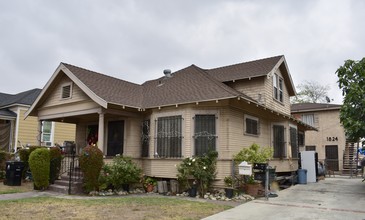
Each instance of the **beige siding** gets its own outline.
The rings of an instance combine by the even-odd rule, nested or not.
[[[266,105],[270,108],[288,115],[290,115],[290,99],[287,88],[285,83],[284,82],[283,97],[283,103],[280,102],[274,99],[273,76],[269,77],[271,78],[265,78],[265,93],[266,93],[265,97]],[[279,69],[275,72],[279,77],[283,78],[283,77]]]
[[[63,76],[57,85],[52,89],[50,94],[47,98],[42,107],[47,107],[54,106],[62,104],[67,104],[81,101],[90,99],[89,98],[76,84],[75,84],[65,75],[63,75]],[[71,98],[66,99],[62,99],[62,87],[65,85],[69,84],[70,82],[72,86],[72,91]]]
[[[263,103],[265,103],[265,98],[266,100],[264,88],[265,90],[265,78],[267,77],[259,77],[257,78],[256,78],[241,80],[236,81],[227,83],[227,85],[235,89],[236,90],[241,92],[249,96],[254,99]],[[261,95],[261,101],[260,98],[259,98]]]
[[[20,114],[18,115],[19,119],[18,130],[18,141],[22,142],[21,143],[21,144],[26,145],[28,144],[33,146],[38,145],[38,134],[39,136],[38,127],[38,121],[37,117],[30,116],[25,119],[24,121],[24,118],[26,110],[22,109],[21,111],[20,109]],[[19,142],[18,145],[19,147]]]
[[[56,122],[53,124],[55,125],[54,132],[54,143],[58,143],[58,144],[62,145],[64,141],[75,141],[76,126],[73,124]]]
[[[133,158],[139,158],[141,155],[141,123],[141,119],[137,118],[130,118],[125,120],[124,137],[124,155],[129,156]]]

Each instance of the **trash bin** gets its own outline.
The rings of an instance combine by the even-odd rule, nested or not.
[[[298,169],[298,184],[307,184],[307,170],[305,169]]]
[[[24,163],[21,161],[7,161],[6,164],[6,182],[3,182],[7,184],[5,185],[14,186],[21,186],[22,172],[24,168]]]

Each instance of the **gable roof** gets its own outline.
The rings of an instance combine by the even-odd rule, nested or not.
[[[291,105],[291,112],[294,113],[304,112],[323,111],[334,110],[338,110],[340,109],[342,105],[335,104],[321,103],[297,103]]]
[[[142,86],[140,85],[109,76],[89,70],[64,63],[60,63],[63,65],[84,85],[97,96],[109,103],[128,106],[137,108],[142,105]],[[82,84],[78,86],[83,87]]]
[[[34,89],[19,93],[14,95],[10,94],[0,93],[0,108],[5,108],[16,105],[24,105],[29,106],[33,104],[39,94],[40,94],[41,90],[36,88],[37,89]]]
[[[278,68],[282,73],[283,77],[290,96],[294,96],[296,94],[294,85],[292,81],[291,76],[288,69],[285,58],[283,55],[276,56],[242,63],[226,66],[206,70],[210,75],[216,79],[221,82],[226,82],[239,80],[265,76],[270,77]]]

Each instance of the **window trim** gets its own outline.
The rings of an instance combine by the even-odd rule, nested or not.
[[[142,120],[141,137],[141,144],[142,148],[141,153],[141,157],[149,157],[150,155],[150,148],[151,130],[151,119],[149,118]],[[145,125],[147,127],[146,134],[145,131]]]
[[[272,123],[271,127],[272,135],[272,141],[274,150],[273,154],[274,152],[273,158],[278,159],[284,159],[288,157],[287,152],[287,126],[286,128],[285,124],[277,123]],[[284,143],[283,150],[283,155],[279,156],[280,157],[275,157],[275,141],[274,137],[275,135],[274,130],[274,126],[282,126],[284,130],[283,131],[283,139]]]
[[[42,128],[41,139],[42,145],[47,146],[49,147],[54,145],[54,129],[55,123],[51,121],[42,121]],[[48,133],[49,132],[44,132],[44,124],[45,122],[49,122],[51,126],[50,128],[50,132]],[[44,136],[45,134],[49,135],[49,141],[45,141],[44,138]],[[50,145],[46,144],[49,143]]]
[[[181,158],[183,157],[184,143],[184,133],[185,125],[184,121],[184,116],[185,115],[176,113],[177,114],[162,114],[155,117],[155,138],[154,157],[159,158]],[[180,155],[175,157],[176,156],[166,155],[168,156],[164,155],[162,156],[158,154],[159,143],[158,141],[159,137],[158,130],[159,125],[158,125],[160,117],[161,118],[168,118],[171,117],[180,117],[181,121],[181,133],[179,139],[180,137]]]
[[[289,129],[289,137],[291,153],[290,157],[294,159],[298,159],[299,157],[299,142],[298,131],[299,133],[297,126],[290,124]],[[291,133],[291,129],[295,129],[296,141],[296,146],[297,154],[295,158],[293,155],[293,146],[291,136],[292,138]]]
[[[218,130],[218,117],[216,113],[204,112],[196,112],[193,117],[193,125],[192,130],[193,136],[193,141],[194,149],[192,149],[192,153],[197,156],[197,152],[196,139],[196,116],[214,116],[215,120],[215,129],[214,127],[215,133],[214,135],[215,139],[215,143],[214,150],[217,151],[218,141],[218,134],[217,136]]]
[[[256,137],[260,136],[260,121],[258,117],[253,116],[246,114],[244,116],[244,125],[243,130],[244,128],[244,134],[247,135],[252,136],[256,136]],[[257,129],[256,134],[250,133],[247,132],[247,124],[246,119],[248,119],[253,120],[257,122]]]
[[[281,103],[284,103],[284,82],[283,78],[278,75],[279,74],[274,73],[273,76],[273,96],[274,100],[275,100]]]
[[[61,99],[64,100],[70,99],[72,98],[73,84],[74,83],[70,82],[68,83],[64,83],[61,87]],[[69,87],[68,86],[70,87],[69,91],[69,95],[66,97],[64,97],[65,87]]]

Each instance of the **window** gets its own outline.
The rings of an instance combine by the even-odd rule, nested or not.
[[[273,138],[274,154],[274,158],[284,158],[286,157],[285,153],[285,130],[284,126],[280,125],[274,125],[273,128]]]
[[[273,82],[274,92],[273,90],[274,95],[274,99],[279,100],[277,101],[283,102],[283,91],[284,83],[282,78],[281,78],[276,74],[274,74],[273,78]]]
[[[195,115],[194,120],[195,124],[194,137],[195,155],[201,156],[202,155],[210,151],[211,150],[216,150],[216,116],[214,115]]]
[[[290,137],[291,151],[292,155],[290,156],[293,158],[298,158],[299,151],[298,144],[297,129],[293,127],[290,127]]]
[[[71,84],[67,84],[67,85],[62,86],[62,94],[61,92],[62,96],[62,99],[66,99],[71,98],[71,91],[72,89]]]
[[[43,121],[42,124],[42,135],[41,139],[42,143],[46,146],[52,146],[52,122],[50,121]]]
[[[300,146],[304,146],[305,142],[304,144],[305,139],[305,135],[304,132],[298,132],[298,145]]]
[[[307,124],[313,126],[314,126],[314,114],[303,114],[302,117],[302,121]]]
[[[182,116],[170,116],[168,117],[159,117],[157,120],[157,130],[156,128],[157,134],[157,151],[155,156],[161,157],[165,157],[176,158],[182,156]]]
[[[305,150],[308,151],[316,151],[316,146],[305,146]]]
[[[258,135],[259,135],[260,131],[259,125],[259,121],[258,118],[251,116],[247,115],[246,114],[244,118],[245,128],[245,134]]]
[[[148,157],[149,155],[149,140],[150,124],[150,120],[144,120],[142,124],[142,134],[141,138],[142,146],[142,151],[141,156],[144,157]]]

